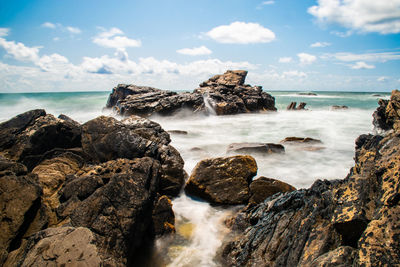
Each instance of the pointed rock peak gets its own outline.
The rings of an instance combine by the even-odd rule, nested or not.
[[[216,84],[220,85],[224,85],[230,87],[240,86],[243,85],[248,72],[244,70],[229,70],[224,73],[224,74],[220,75],[216,75],[212,77],[208,80],[200,84],[200,87],[204,87]]]

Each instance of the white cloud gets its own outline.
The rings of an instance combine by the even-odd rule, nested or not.
[[[316,56],[310,54],[304,53],[300,53],[296,55],[300,58],[299,59],[301,64],[310,64],[317,60]]]
[[[73,34],[80,34],[81,32],[81,30],[79,28],[70,26],[67,26],[66,29],[67,31]]]
[[[10,29],[8,28],[0,28],[0,37],[3,37],[8,36]]]
[[[212,53],[212,51],[206,47],[205,46],[201,46],[199,47],[189,48],[185,48],[177,50],[176,52],[181,54],[193,56],[204,55],[208,55]]]
[[[108,30],[102,29],[103,31],[95,37],[93,38],[93,42],[98,45],[101,46],[109,48],[123,49],[129,47],[139,47],[141,46],[141,42],[142,41],[138,40],[131,39],[123,35],[124,33],[119,29],[114,27]]]
[[[289,78],[293,77],[298,78],[303,78],[307,77],[307,74],[303,72],[297,70],[294,70],[290,71],[284,71],[282,74],[282,78]]]
[[[335,31],[331,31],[330,33],[339,37],[344,38],[351,36],[353,33],[350,29],[349,31],[343,32]]]
[[[267,43],[272,41],[276,38],[274,33],[270,29],[266,28],[261,25],[257,23],[249,23],[236,21],[228,25],[222,25],[214,28],[209,31],[205,35],[220,43],[240,44],[261,43]]]
[[[28,47],[24,45],[25,44],[19,42],[17,43],[13,41],[8,41],[4,38],[0,38],[0,47],[3,47],[6,51],[8,55],[10,55],[17,60],[22,61],[29,61],[36,62],[39,58],[39,51],[40,47]]]
[[[369,65],[363,61],[359,61],[357,62],[353,65],[351,65],[351,68],[354,69],[373,69],[376,67],[373,65]]]
[[[271,5],[275,3],[275,1],[274,0],[270,0],[268,1],[264,1],[260,4],[263,5]]]
[[[326,47],[331,45],[331,43],[327,42],[317,42],[312,44],[309,46],[313,48],[322,47]]]
[[[55,29],[57,27],[56,24],[50,22],[46,22],[41,25],[41,26],[45,28]]]
[[[357,61],[361,61],[380,62],[385,62],[391,60],[400,60],[400,52],[389,52],[371,53],[357,54],[346,52],[342,52],[340,53],[330,54],[326,54],[321,58],[334,58],[340,61],[348,62]]]
[[[384,76],[382,76],[376,79],[378,80],[376,81],[381,82],[387,82],[388,80],[388,78]]]
[[[348,28],[363,32],[377,32],[383,34],[396,33],[400,33],[400,0],[386,0],[382,1],[372,0],[318,0],[318,4],[309,8],[308,12],[317,18],[321,23],[336,23]]]
[[[282,63],[288,63],[292,62],[292,58],[290,57],[281,57],[280,59],[279,57],[279,62]]]
[[[50,55],[45,55],[40,58],[35,64],[41,68],[42,70],[51,72],[54,71],[61,71],[65,70],[66,66],[69,62],[67,58],[58,54],[54,54]]]

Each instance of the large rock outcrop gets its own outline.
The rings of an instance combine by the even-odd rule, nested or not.
[[[361,135],[356,141],[356,150],[355,165],[344,180],[328,181],[316,181],[310,189],[302,189],[285,194],[275,195],[256,206],[245,208],[234,220],[232,236],[228,238],[221,251],[223,264],[231,266],[395,266],[400,265],[400,208],[400,176],[400,134],[398,124],[397,109],[400,105],[398,91],[394,91],[384,110],[385,124],[378,125],[390,125],[389,131],[381,135]]]
[[[262,91],[261,86],[252,86],[244,84],[247,72],[242,70],[229,71],[222,75],[217,75],[200,84],[200,87],[191,93],[178,93],[144,86],[128,85],[121,84],[114,88],[108,99],[106,107],[114,109],[118,114],[125,115],[137,115],[146,117],[156,113],[162,115],[170,115],[182,109],[187,109],[193,112],[210,112],[219,115],[223,115],[263,111],[275,111],[275,99],[270,95]]]
[[[47,266],[76,264],[116,266],[124,266],[134,264],[135,257],[143,243],[148,243],[157,235],[174,232],[174,219],[169,198],[177,196],[183,186],[187,175],[183,169],[183,161],[176,149],[169,145],[170,141],[169,134],[163,130],[159,124],[140,117],[130,117],[120,121],[113,118],[101,116],[82,125],[65,116],[56,118],[42,110],[33,110],[17,116],[6,122],[0,124],[0,135],[3,139],[0,144],[0,265],[9,266],[30,266],[34,265]]]

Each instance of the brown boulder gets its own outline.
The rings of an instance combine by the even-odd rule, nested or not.
[[[40,204],[41,189],[37,183],[35,175],[30,174],[17,176],[10,168],[8,175],[0,176],[0,258],[0,265],[2,265],[6,259],[9,252],[18,248],[22,239],[30,230],[29,228],[33,222],[37,213],[40,209],[41,203]],[[19,167],[17,169],[19,173]]]
[[[249,191],[249,184],[251,180],[257,173],[257,165],[255,159],[250,156],[239,155],[237,156],[221,158],[205,159],[198,163],[194,169],[185,187],[185,192],[189,195],[203,199],[213,204],[224,205],[246,204],[250,196]]]
[[[251,182],[249,187],[250,189],[250,195],[249,203],[254,204],[258,204],[265,200],[266,198],[271,196],[277,193],[281,193],[290,192],[295,190],[297,189],[288,184],[278,180],[270,178],[267,178],[262,176],[256,179]]]
[[[28,239],[26,243],[17,251],[12,252],[5,265],[6,266],[79,266],[122,266],[110,259],[102,258],[96,245],[96,237],[89,229],[82,227],[75,228],[73,227],[59,227],[57,228],[49,228],[37,233]]]

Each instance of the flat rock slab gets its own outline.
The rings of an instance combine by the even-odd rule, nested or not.
[[[267,143],[233,143],[229,145],[227,149],[227,153],[232,153],[251,154],[255,153],[258,154],[267,154],[284,153],[285,149],[283,145],[279,144]]]
[[[320,144],[323,142],[320,140],[308,137],[287,137],[281,141],[279,142],[281,143],[296,144],[294,143],[301,144]]]

